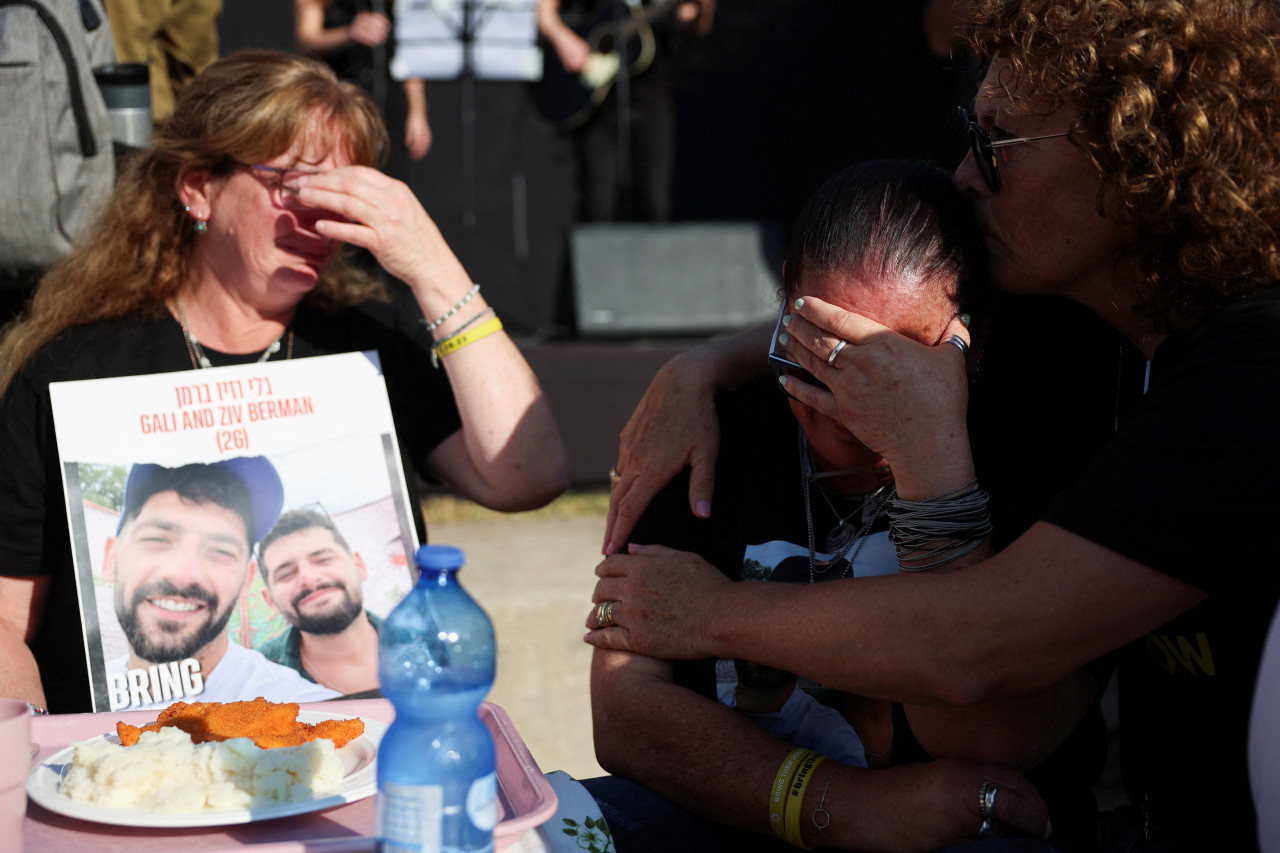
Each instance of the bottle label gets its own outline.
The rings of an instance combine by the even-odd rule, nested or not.
[[[434,853],[441,850],[442,841],[443,787],[431,785],[407,785],[384,781],[376,797],[375,814],[376,835],[382,842],[381,853]]]
[[[474,826],[483,831],[488,832],[492,831],[496,825],[497,819],[496,786],[496,773],[491,773],[473,781],[469,788],[466,800],[467,815]]]

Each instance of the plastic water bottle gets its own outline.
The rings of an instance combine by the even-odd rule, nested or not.
[[[493,831],[497,817],[495,755],[492,737],[478,715],[479,705],[492,686],[495,672],[495,643],[493,625],[485,612],[460,585],[455,575],[465,561],[462,550],[447,546],[425,545],[415,554],[420,573],[417,584],[384,621],[379,632],[379,670],[382,694],[394,704],[396,717],[380,743],[377,766],[378,795],[376,806],[377,833],[383,853],[481,853],[494,850]]]

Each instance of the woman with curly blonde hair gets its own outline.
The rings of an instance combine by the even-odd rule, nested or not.
[[[971,37],[987,68],[974,104],[961,115],[970,150],[954,179],[974,204],[998,290],[1073,299],[1119,332],[1141,369],[1131,390],[1122,374],[1113,379],[1114,432],[1029,528],[999,552],[977,539],[984,498],[976,481],[968,429],[983,430],[982,412],[969,411],[966,372],[995,367],[996,349],[926,346],[807,294],[795,301],[787,326],[791,356],[828,388],[784,375],[787,393],[841,423],[887,459],[899,488],[890,524],[903,568],[968,553],[964,571],[872,579],[856,588],[731,584],[691,555],[648,551],[607,557],[598,570],[597,602],[611,602],[606,625],[591,611],[589,643],[666,658],[743,657],[864,695],[906,701],[967,705],[1041,688],[1088,662],[1110,656],[1119,666],[1122,771],[1132,809],[1106,825],[1124,850],[1255,850],[1255,815],[1246,768],[1246,731],[1264,639],[1280,598],[1273,529],[1280,507],[1280,163],[1280,6],[1268,0],[984,0],[974,3]],[[683,359],[661,377],[624,435],[664,417],[673,439],[623,443],[606,550],[615,550],[654,488],[687,460],[694,460],[690,505],[710,513],[706,444],[681,438],[708,432],[706,415],[688,401],[746,364],[741,341]],[[1045,332],[1018,358],[1031,366],[1077,350],[1076,335]],[[822,807],[828,813],[856,820],[858,791],[833,784]],[[1000,824],[1000,802],[983,786],[983,830]],[[1053,425],[1030,420],[1023,427],[1033,438]],[[949,332],[970,341],[958,321]]]
[[[0,655],[0,693],[59,711],[89,710],[89,692],[73,571],[49,393],[50,382],[189,370],[347,352],[378,352],[406,471],[444,481],[483,505],[502,510],[528,509],[549,501],[566,486],[565,450],[538,381],[410,189],[376,170],[388,144],[385,128],[371,98],[317,61],[277,52],[249,51],[216,61],[188,85],[152,146],[129,162],[90,237],[42,280],[24,316],[8,328],[0,347]],[[348,268],[337,253],[344,242],[368,250],[396,283],[392,288]],[[488,332],[442,356],[433,347],[466,326]]]

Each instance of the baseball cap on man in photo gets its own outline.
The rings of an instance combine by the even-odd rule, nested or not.
[[[173,469],[151,463],[136,463],[130,469],[124,489],[124,503],[116,529],[118,535],[126,520],[136,517],[148,499],[160,492],[172,489],[192,499],[217,503],[235,511],[244,519],[250,544],[254,544],[273,527],[283,507],[283,484],[273,464],[264,456],[230,458],[210,463],[191,463]]]

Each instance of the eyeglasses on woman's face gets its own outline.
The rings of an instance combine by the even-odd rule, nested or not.
[[[298,189],[295,184],[301,177],[321,174],[325,170],[289,167],[277,167],[261,164],[242,164],[256,177],[275,188],[282,199],[289,195],[296,195]]]
[[[996,151],[1007,146],[1028,142],[1058,138],[1068,136],[1076,132],[1075,130],[1041,136],[1012,138],[993,141],[990,136],[964,107],[958,107],[958,113],[965,129],[969,145],[982,178],[992,193],[1001,189],[1001,178]]]
[[[809,371],[799,364],[786,358],[779,350],[779,336],[783,329],[783,318],[786,314],[788,300],[784,299],[772,338],[768,355],[769,364],[776,380],[784,376],[794,378],[823,390],[829,390],[827,386],[818,380]],[[793,395],[786,391],[786,387],[779,383],[778,387],[791,398],[795,399]]]

